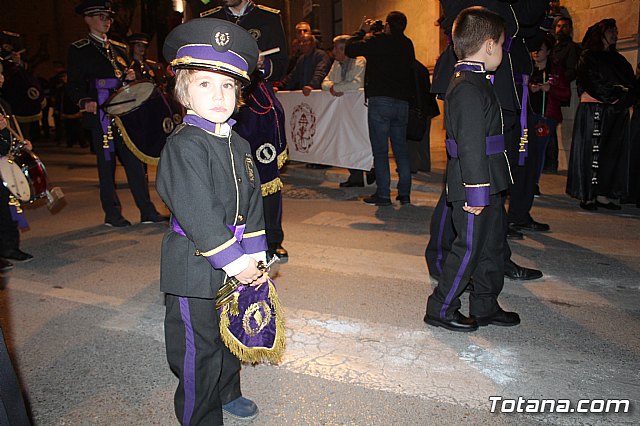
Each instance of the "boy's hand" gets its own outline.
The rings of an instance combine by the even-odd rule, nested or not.
[[[463,210],[467,212],[476,215],[480,215],[484,208],[484,206],[477,207],[469,206],[465,203],[464,207],[463,205]]]
[[[256,285],[262,283],[266,281],[266,277],[257,267],[257,263],[255,259],[251,258],[250,259],[249,265],[241,272],[234,277],[242,284],[249,284]]]

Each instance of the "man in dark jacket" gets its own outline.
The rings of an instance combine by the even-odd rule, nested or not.
[[[384,30],[365,37],[370,30],[374,21],[369,19],[364,20],[359,30],[347,41],[345,52],[350,57],[364,56],[367,61],[365,77],[365,95],[368,101],[368,122],[377,186],[376,193],[364,199],[364,203],[380,206],[391,206],[390,191],[390,171],[388,155],[388,140],[390,139],[397,166],[399,178],[397,200],[402,204],[410,204],[411,177],[406,130],[408,118],[409,100],[415,91],[414,76],[415,53],[412,41],[403,34],[407,24],[407,18],[402,12],[394,11],[387,15]]]
[[[299,47],[301,54],[291,72],[286,76],[282,82],[282,90],[302,90],[304,95],[308,96],[312,90],[321,88],[322,81],[328,73],[331,66],[331,60],[325,51],[316,47],[317,43],[314,35],[310,34],[303,34],[299,39]]]

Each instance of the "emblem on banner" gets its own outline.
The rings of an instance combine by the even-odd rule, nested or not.
[[[316,117],[311,106],[305,103],[302,103],[296,106],[291,115],[291,136],[295,146],[296,151],[303,153],[307,153],[313,145],[316,128]]]

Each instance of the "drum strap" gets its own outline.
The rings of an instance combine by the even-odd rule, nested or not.
[[[106,114],[104,110],[100,108],[99,113],[100,122],[103,133],[103,150],[106,161],[111,161],[111,155],[115,150],[113,143],[113,139],[110,126],[110,117]],[[98,105],[103,105],[109,96],[112,90],[120,86],[122,82],[116,78],[106,78],[102,79],[97,79],[93,82],[97,91],[98,101]]]

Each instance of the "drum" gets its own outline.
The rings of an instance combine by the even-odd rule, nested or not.
[[[157,164],[167,137],[182,120],[181,114],[173,109],[167,97],[149,81],[132,83],[116,91],[103,105],[103,109],[112,116],[127,146],[137,158],[148,164]]]
[[[30,203],[47,196],[47,173],[44,165],[34,153],[28,150],[20,149],[16,154],[0,158],[0,173],[4,185],[19,201]]]

